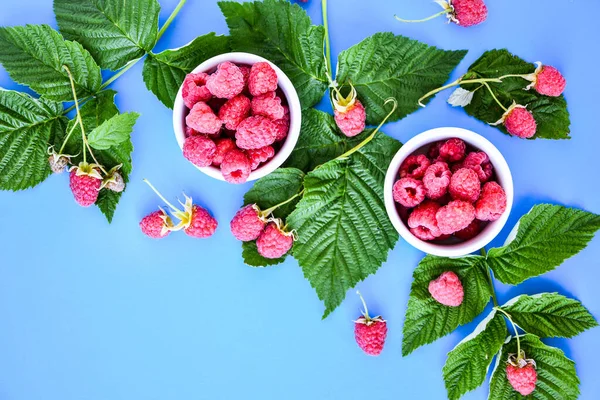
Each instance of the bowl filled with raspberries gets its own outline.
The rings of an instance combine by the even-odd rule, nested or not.
[[[237,184],[261,178],[278,168],[288,158],[295,146],[300,132],[301,108],[297,92],[288,77],[275,65],[262,57],[248,53],[235,52],[223,54],[206,60],[185,77],[175,100],[173,115],[174,132],[184,157],[204,173],[214,178]]]
[[[440,256],[457,257],[471,253],[484,247],[498,234],[507,221],[513,202],[513,183],[510,170],[503,156],[493,144],[483,137],[471,131],[459,128],[446,127],[429,130],[414,137],[401,148],[392,160],[386,175],[384,196],[387,213],[397,231],[408,243],[427,253]]]

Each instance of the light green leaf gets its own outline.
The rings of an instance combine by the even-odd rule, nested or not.
[[[258,253],[257,246],[255,241],[251,241],[247,242],[242,242],[242,256],[245,264],[252,267],[264,267],[271,266],[283,263],[287,256],[287,254],[279,258],[275,259],[269,259],[262,256]]]
[[[339,54],[337,81],[340,85],[352,82],[358,93],[358,97],[365,106],[367,113],[367,123],[375,125],[381,122],[388,113],[383,104],[387,98],[392,97],[398,101],[398,107],[389,121],[398,120],[419,109],[418,99],[430,91],[443,85],[448,79],[451,72],[465,56],[466,51],[445,51],[402,36],[396,36],[391,33],[377,33]]]
[[[65,38],[79,42],[90,52],[102,68],[116,70],[122,67],[130,61],[143,56],[146,52],[150,52],[157,41],[158,21],[160,6],[156,0],[54,0],[54,9],[58,25]]]
[[[383,184],[385,173],[391,159],[400,146],[399,142],[380,133],[364,147],[346,159],[330,161],[306,175],[304,182],[305,192],[295,211],[287,217],[287,225],[297,231],[298,239],[293,246],[293,253],[303,270],[305,276],[316,290],[319,297],[325,304],[326,309],[323,318],[330,314],[343,300],[347,291],[369,275],[375,273],[386,259],[389,251],[396,243],[398,235],[387,217],[383,197]]]
[[[485,258],[480,256],[468,256],[460,258],[449,258],[427,255],[419,264],[412,275],[414,279],[412,285],[404,322],[402,351],[404,356],[408,355],[420,346],[431,343],[453,331],[460,325],[467,324],[483,311],[491,296],[491,290],[487,277]],[[445,271],[452,271],[457,274],[464,288],[464,298],[462,304],[457,307],[449,307],[437,302],[428,291],[430,281],[438,278]]]
[[[296,4],[283,0],[267,0],[242,3],[235,2],[218,2],[230,29],[231,43],[233,51],[244,51],[262,56],[277,65],[290,79],[296,88],[303,109],[309,108],[321,100],[328,85],[325,62],[323,51],[324,45],[324,27],[312,25],[310,19],[304,10]]]
[[[90,146],[98,150],[106,150],[111,147],[116,146],[125,141],[130,140],[130,136],[139,114],[134,112],[125,113],[116,115],[102,123],[91,131],[88,135],[88,141]]]
[[[532,277],[537,276],[552,270],[560,265],[564,261],[584,249],[600,227],[600,215],[573,208],[555,205],[541,204],[533,207],[529,213],[522,217],[510,236],[509,242],[503,247],[491,249],[488,253],[488,262],[498,280],[508,284],[517,284]]]
[[[542,337],[573,337],[589,329],[599,325],[591,314],[579,301],[554,293],[542,293],[533,296],[521,295],[508,302],[501,308],[509,313],[515,323],[527,332]]]
[[[0,89],[0,190],[23,190],[34,186],[46,179],[51,172],[48,162],[48,148],[66,127],[67,119],[62,116],[63,110],[62,104],[43,99],[37,100],[26,94],[14,91]]]
[[[22,26],[0,28],[0,60],[12,79],[18,83],[26,85],[44,97],[56,101],[72,101],[73,99],[68,73],[63,69],[63,65],[67,66],[73,75],[76,90],[79,98],[96,93],[100,88],[102,81],[100,69],[91,56],[79,43],[64,40],[60,34],[47,25],[28,25]]]
[[[144,63],[143,74],[144,81],[148,89],[154,93],[160,101],[169,108],[173,108],[174,103],[177,93],[187,74],[207,59],[229,51],[229,38],[225,36],[217,36],[213,32],[205,35],[197,37],[194,41],[178,49],[172,50],[166,50],[157,54],[149,54]]]

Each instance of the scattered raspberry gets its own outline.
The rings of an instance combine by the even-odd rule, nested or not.
[[[505,211],[507,206],[507,198],[504,190],[497,182],[488,182],[484,184],[481,196],[475,205],[475,214],[476,218],[482,221],[494,221],[500,218]]]
[[[160,210],[152,213],[148,215],[141,220],[139,224],[141,229],[144,234],[152,238],[158,239],[168,236],[171,232],[169,228],[171,225],[170,218],[164,211]]]
[[[275,71],[268,62],[258,62],[251,66],[248,82],[248,86],[251,96],[257,96],[269,92],[277,90],[278,78]]]
[[[474,221],[465,228],[461,230],[454,233],[454,236],[460,239],[465,241],[469,240],[473,238],[479,234],[481,230],[481,222],[476,219]]]
[[[465,156],[466,149],[466,145],[464,141],[460,139],[456,138],[451,138],[442,144],[439,148],[439,157],[444,161],[450,162],[454,162],[461,161]]]
[[[506,373],[508,381],[515,390],[523,396],[526,396],[532,393],[536,389],[537,373],[533,363],[527,363],[525,366],[521,367],[509,364],[506,367]]]
[[[217,147],[213,141],[205,136],[198,135],[196,136],[191,136],[185,139],[183,147],[183,153],[184,157],[198,167],[208,167],[213,161]]]
[[[435,160],[439,157],[440,153],[440,149],[444,142],[440,141],[439,141],[432,143],[428,149],[427,154],[427,155],[431,160]]]
[[[425,198],[426,190],[421,181],[408,177],[397,180],[393,187],[393,197],[395,201],[406,207],[414,207],[421,203]]]
[[[236,148],[235,143],[232,138],[220,138],[215,141],[216,149],[211,163],[215,166],[220,166],[226,153]]]
[[[361,102],[356,98],[354,105],[350,107],[344,112],[339,111],[335,108],[334,111],[335,121],[340,130],[348,137],[352,137],[358,135],[365,129],[366,113],[365,109]]]
[[[359,292],[358,292],[364,307],[364,312],[355,322],[354,332],[356,341],[359,347],[367,354],[373,356],[377,356],[382,352],[385,342],[387,334],[387,323],[380,315],[373,318],[369,316],[366,304]]]
[[[479,198],[481,188],[481,184],[477,173],[471,169],[467,168],[461,168],[452,175],[448,189],[453,199],[464,200],[473,203]]]
[[[530,138],[535,135],[537,127],[536,122],[531,112],[528,111],[525,107],[517,106],[511,110],[504,120],[505,127],[510,134],[522,138]]]
[[[230,224],[230,228],[233,235],[240,241],[249,241],[256,240],[264,230],[266,224],[264,219],[260,214],[260,210],[256,204],[252,204],[244,207],[235,214]]]
[[[468,154],[462,164],[456,165],[457,169],[463,168],[467,168],[471,169],[476,172],[481,182],[485,182],[489,180],[493,173],[493,167],[489,159],[488,155],[484,152],[472,152]]]
[[[285,110],[281,104],[281,98],[277,97],[274,91],[253,97],[251,105],[253,115],[260,115],[268,118],[272,120],[278,120],[284,117]]]
[[[430,161],[425,155],[421,154],[419,155],[411,155],[405,159],[401,165],[399,174],[401,178],[408,177],[416,179],[422,179],[427,169],[431,165]]]
[[[186,122],[187,126],[201,133],[210,134],[217,134],[221,130],[222,122],[215,114],[209,105],[203,102],[198,102],[193,107],[190,112],[186,117]]]
[[[183,230],[189,236],[197,238],[205,238],[209,237],[213,235],[216,229],[218,224],[215,218],[213,218],[207,210],[197,205],[193,205],[191,211],[191,218],[190,223],[188,227]]]
[[[487,8],[483,0],[452,0],[450,3],[454,9],[453,15],[457,24],[464,27],[468,27],[479,24],[485,21],[487,17]]]
[[[433,240],[441,235],[436,218],[436,214],[440,207],[440,205],[435,202],[427,200],[416,207],[410,215],[407,222],[411,232],[418,238],[422,240]]]
[[[251,163],[251,170],[257,169],[260,164],[265,162],[269,160],[274,156],[275,152],[273,146],[266,146],[258,149],[246,150],[246,154],[249,159]]]
[[[64,172],[69,162],[69,158],[65,156],[59,155],[55,153],[51,154],[48,159],[49,165],[53,173],[58,174],[60,174]]]
[[[292,247],[294,239],[292,233],[282,231],[276,223],[271,222],[260,235],[256,241],[258,253],[266,258],[273,259],[279,258],[286,254]]]
[[[267,118],[260,116],[251,116],[242,121],[239,125],[235,136],[236,138],[236,145],[242,149],[256,149],[273,144],[277,135],[277,128],[275,124]]]
[[[223,62],[218,66],[216,71],[207,78],[206,85],[211,94],[218,98],[230,99],[241,93],[244,88],[244,76],[238,67],[234,64],[230,62]]]
[[[190,73],[185,78],[182,87],[182,95],[185,105],[191,110],[195,104],[201,101],[206,102],[211,99],[212,95],[206,86],[206,81],[209,75],[205,73]]]
[[[251,172],[251,163],[247,156],[240,150],[235,149],[226,153],[220,166],[221,171],[225,180],[231,183],[240,184],[246,182]]]
[[[451,174],[446,163],[444,162],[436,162],[427,168],[423,177],[423,183],[427,192],[427,196],[431,199],[438,199],[446,194],[451,178]]]
[[[225,128],[231,130],[236,130],[240,122],[249,116],[251,108],[251,100],[242,94],[240,94],[230,99],[219,109],[218,116],[225,125]]]
[[[454,200],[439,209],[436,214],[436,218],[439,229],[442,234],[451,234],[467,227],[475,218],[475,210],[472,204],[468,202],[460,200]]]
[[[95,203],[98,197],[102,181],[101,175],[97,169],[89,166],[82,168],[80,163],[80,167],[73,167],[70,172],[70,188],[77,203],[84,207],[88,207]]]
[[[436,301],[446,306],[453,307],[457,307],[462,304],[464,296],[464,290],[461,282],[458,276],[453,271],[446,271],[440,275],[437,279],[430,281],[428,288],[430,294]]]
[[[534,87],[537,92],[543,95],[557,97],[562,94],[566,86],[566,80],[558,70],[551,66],[543,66],[536,76],[536,81]]]

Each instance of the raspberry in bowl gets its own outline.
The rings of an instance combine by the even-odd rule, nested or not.
[[[237,184],[258,179],[267,175],[282,165],[294,149],[300,133],[301,109],[297,92],[288,77],[276,66],[262,57],[248,53],[235,52],[223,54],[206,60],[187,75],[177,94],[173,111],[173,123],[175,135],[184,157],[204,173],[214,178]]]
[[[513,203],[513,184],[510,170],[503,156],[493,144],[483,137],[471,131],[459,128],[446,127],[429,130],[414,137],[402,146],[391,162],[385,177],[384,195],[386,210],[391,221],[398,232],[408,243],[427,253],[439,256],[457,257],[472,253],[487,245],[501,230],[508,218]]]

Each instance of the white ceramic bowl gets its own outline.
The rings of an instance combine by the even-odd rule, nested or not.
[[[400,148],[392,160],[386,174],[384,189],[384,197],[386,210],[391,221],[398,232],[408,243],[420,250],[433,255],[451,257],[460,257],[478,250],[486,245],[497,236],[507,221],[512,207],[514,192],[511,172],[505,159],[496,147],[489,141],[483,137],[471,131],[465,129],[452,127],[444,127],[429,130],[415,136]],[[424,153],[430,144],[437,141],[450,139],[451,138],[459,138],[478,150],[484,151],[489,157],[495,171],[497,181],[503,188],[506,193],[507,201],[507,207],[505,212],[498,220],[489,222],[477,236],[464,242],[448,244],[442,243],[433,243],[421,240],[414,236],[402,220],[397,210],[393,195],[393,186],[398,177],[399,168],[403,161],[410,155],[414,153]]]
[[[205,72],[213,72],[220,63],[228,61],[238,64],[252,65],[258,62],[268,62],[276,72],[278,77],[278,86],[286,97],[290,113],[290,126],[288,135],[281,147],[272,159],[255,170],[251,172],[248,181],[256,180],[265,176],[272,172],[284,163],[293,150],[296,144],[300,133],[301,115],[301,107],[297,92],[289,79],[282,70],[269,61],[259,56],[253,54],[240,52],[233,52],[216,56],[207,60],[194,69],[192,73]],[[173,111],[173,124],[175,136],[180,147],[182,149],[185,138],[185,118],[189,111],[183,102],[182,93],[182,87],[180,87],[175,100]],[[219,168],[211,166],[199,168],[199,170],[215,179],[224,180]]]

